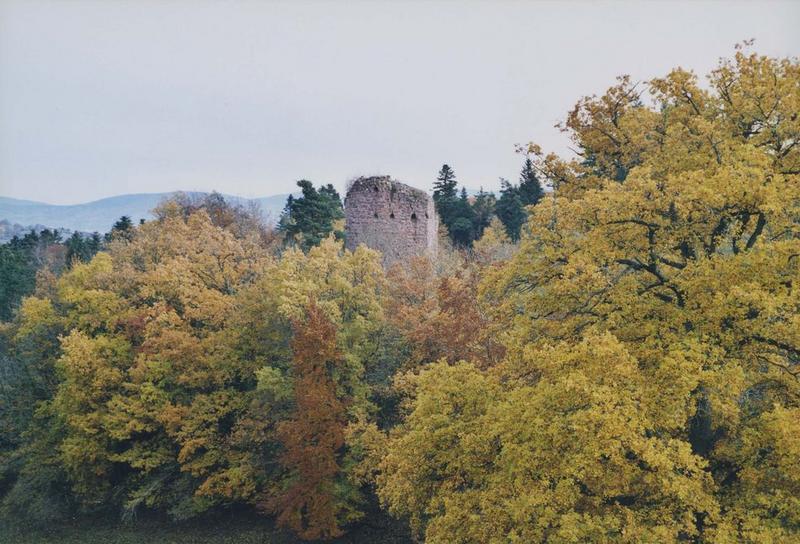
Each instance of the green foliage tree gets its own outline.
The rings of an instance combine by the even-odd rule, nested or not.
[[[457,189],[457,182],[455,173],[449,165],[444,164],[437,175],[437,180],[434,184],[433,189],[433,195],[434,201],[438,206],[440,202],[447,203],[455,200],[458,194]],[[437,209],[440,214],[442,213]]]
[[[314,188],[313,183],[307,180],[301,180],[296,183],[302,189],[302,196],[298,198],[289,197],[279,222],[279,229],[284,233],[287,244],[298,245],[305,250],[317,245],[333,232],[339,239],[344,235],[340,230],[336,230],[336,222],[344,218],[344,214],[340,196],[331,183],[318,189]]]
[[[129,240],[132,238],[134,230],[134,226],[130,217],[123,215],[114,224],[109,232],[105,236],[107,242],[114,240]]]
[[[20,510],[41,511],[43,517],[69,513],[71,504],[85,511],[117,511],[129,516],[141,509],[165,510],[174,518],[193,517],[218,505],[237,503],[272,506],[269,510],[303,534],[331,535],[360,516],[361,489],[349,483],[345,448],[336,446],[336,524],[333,528],[317,522],[295,527],[292,503],[281,490],[307,489],[291,459],[305,446],[289,438],[328,432],[296,407],[314,401],[301,386],[307,377],[302,357],[291,349],[296,322],[312,299],[338,332],[325,340],[333,342],[342,359],[331,378],[346,410],[337,415],[342,437],[345,427],[374,413],[365,377],[383,314],[379,296],[384,278],[378,254],[364,248],[346,253],[332,237],[306,252],[289,248],[278,261],[266,252],[257,229],[242,236],[223,208],[214,220],[203,206],[187,213],[181,202],[168,202],[155,211],[156,219],[137,228],[129,240],[115,240],[87,263],[78,262],[52,284],[24,301],[8,332],[13,363],[26,374],[25,394],[4,395],[17,378],[0,383],[0,402],[12,408],[0,418],[3,442],[0,454],[0,482],[5,514],[21,517]],[[16,415],[24,399],[32,400],[28,414]]]
[[[88,262],[102,247],[102,240],[99,233],[94,233],[87,237],[75,231],[65,243],[66,249],[66,254],[65,258],[67,266],[71,266],[75,261]]]
[[[63,265],[64,255],[64,248],[60,245],[61,239],[60,235],[56,230],[44,229],[39,232],[32,231],[26,234],[21,238],[16,236],[6,244],[0,245],[0,321],[11,319],[14,311],[23,297],[33,292],[36,281],[36,275],[39,270],[48,269],[58,272]]]
[[[457,182],[455,173],[449,165],[444,164],[439,172],[437,179],[433,187],[433,198],[436,210],[442,225],[444,225],[451,238],[455,242],[453,234],[453,226],[459,215]]]
[[[506,180],[501,178],[501,184],[500,197],[497,201],[495,208],[497,216],[506,228],[506,231],[511,240],[516,242],[520,237],[522,227],[524,224],[527,216],[523,206],[518,187]]]
[[[433,198],[441,223],[446,227],[449,237],[457,247],[470,247],[483,227],[484,217],[479,218],[473,204],[468,197],[466,188],[462,187],[460,193],[454,171],[445,163],[440,171],[434,186]],[[485,214],[490,203],[485,194],[481,201],[481,212]]]
[[[518,190],[519,196],[523,206],[529,206],[537,204],[544,195],[544,190],[534,168],[533,161],[527,156],[520,175]]]
[[[462,247],[469,247],[474,239],[476,217],[467,195],[466,189],[462,187],[460,195],[452,204],[448,227],[451,238],[455,244]]]
[[[495,214],[496,203],[496,199],[494,194],[490,192],[486,192],[481,188],[475,198],[472,207],[474,217],[473,226],[474,239],[476,240],[481,238],[485,229],[490,225],[491,221]]]

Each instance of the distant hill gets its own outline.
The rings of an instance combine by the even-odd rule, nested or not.
[[[122,195],[76,205],[55,205],[0,196],[0,220],[5,220],[9,223],[25,226],[34,225],[85,232],[107,232],[116,220],[123,215],[128,215],[136,224],[141,218],[150,219],[154,216],[149,212],[162,201],[176,193],[151,193]],[[266,219],[275,223],[285,204],[288,194],[280,194],[273,196],[251,199],[227,195],[222,195],[230,202],[244,204],[255,202],[259,205]],[[202,195],[207,193],[187,192],[192,195]]]
[[[40,224],[30,225],[21,225],[16,223],[12,223],[4,219],[0,219],[0,244],[6,243],[16,236],[20,238],[31,231],[39,233],[48,227]],[[73,231],[58,227],[57,232],[61,235],[62,239],[65,239],[72,235]]]

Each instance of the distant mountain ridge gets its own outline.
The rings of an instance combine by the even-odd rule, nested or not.
[[[0,244],[8,243],[14,236],[21,238],[32,231],[40,233],[45,229],[49,229],[49,227],[40,224],[32,225],[21,225],[16,223],[12,223],[4,219],[0,219]],[[72,235],[73,231],[63,228],[51,229],[56,230],[63,240]]]
[[[23,200],[0,196],[0,219],[25,226],[34,225],[85,232],[107,232],[116,220],[123,215],[129,216],[135,224],[141,219],[152,219],[151,210],[167,198],[180,192],[176,192],[154,193],[126,194],[75,205],[56,205],[27,200]],[[267,221],[276,222],[284,206],[289,193],[251,199],[222,194],[227,201],[239,204],[258,203]],[[198,196],[209,194],[204,192],[185,191],[186,195]]]

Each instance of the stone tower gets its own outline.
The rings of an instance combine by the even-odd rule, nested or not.
[[[353,250],[360,244],[382,252],[384,267],[417,255],[428,255],[435,258],[438,244],[437,234],[438,222],[432,198],[425,192],[393,180],[388,175],[378,177],[362,177],[353,181],[346,194],[344,203],[346,222],[346,249]]]

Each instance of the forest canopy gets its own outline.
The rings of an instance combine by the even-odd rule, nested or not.
[[[2,250],[15,257],[3,265],[24,274],[24,296],[0,329],[0,494],[5,518],[45,523],[75,514],[131,515],[154,510],[180,520],[231,507],[252,507],[305,539],[334,539],[382,507],[427,542],[791,542],[800,534],[800,63],[738,50],[703,79],[681,68],[645,83],[624,76],[602,95],[581,98],[562,125],[579,155],[570,159],[543,152],[535,142],[518,147],[525,159],[519,185],[508,184],[497,204],[457,194],[453,169],[440,171],[435,202],[447,214],[450,239],[435,262],[423,257],[384,271],[379,253],[364,247],[344,251],[336,223],[341,217],[338,192],[303,182],[303,197],[289,204],[276,234],[247,212],[215,199],[204,203],[166,201],[148,223],[126,226],[90,248],[75,247],[68,265],[51,268],[44,257],[32,277],[39,238]],[[509,206],[525,202],[522,216]]]

